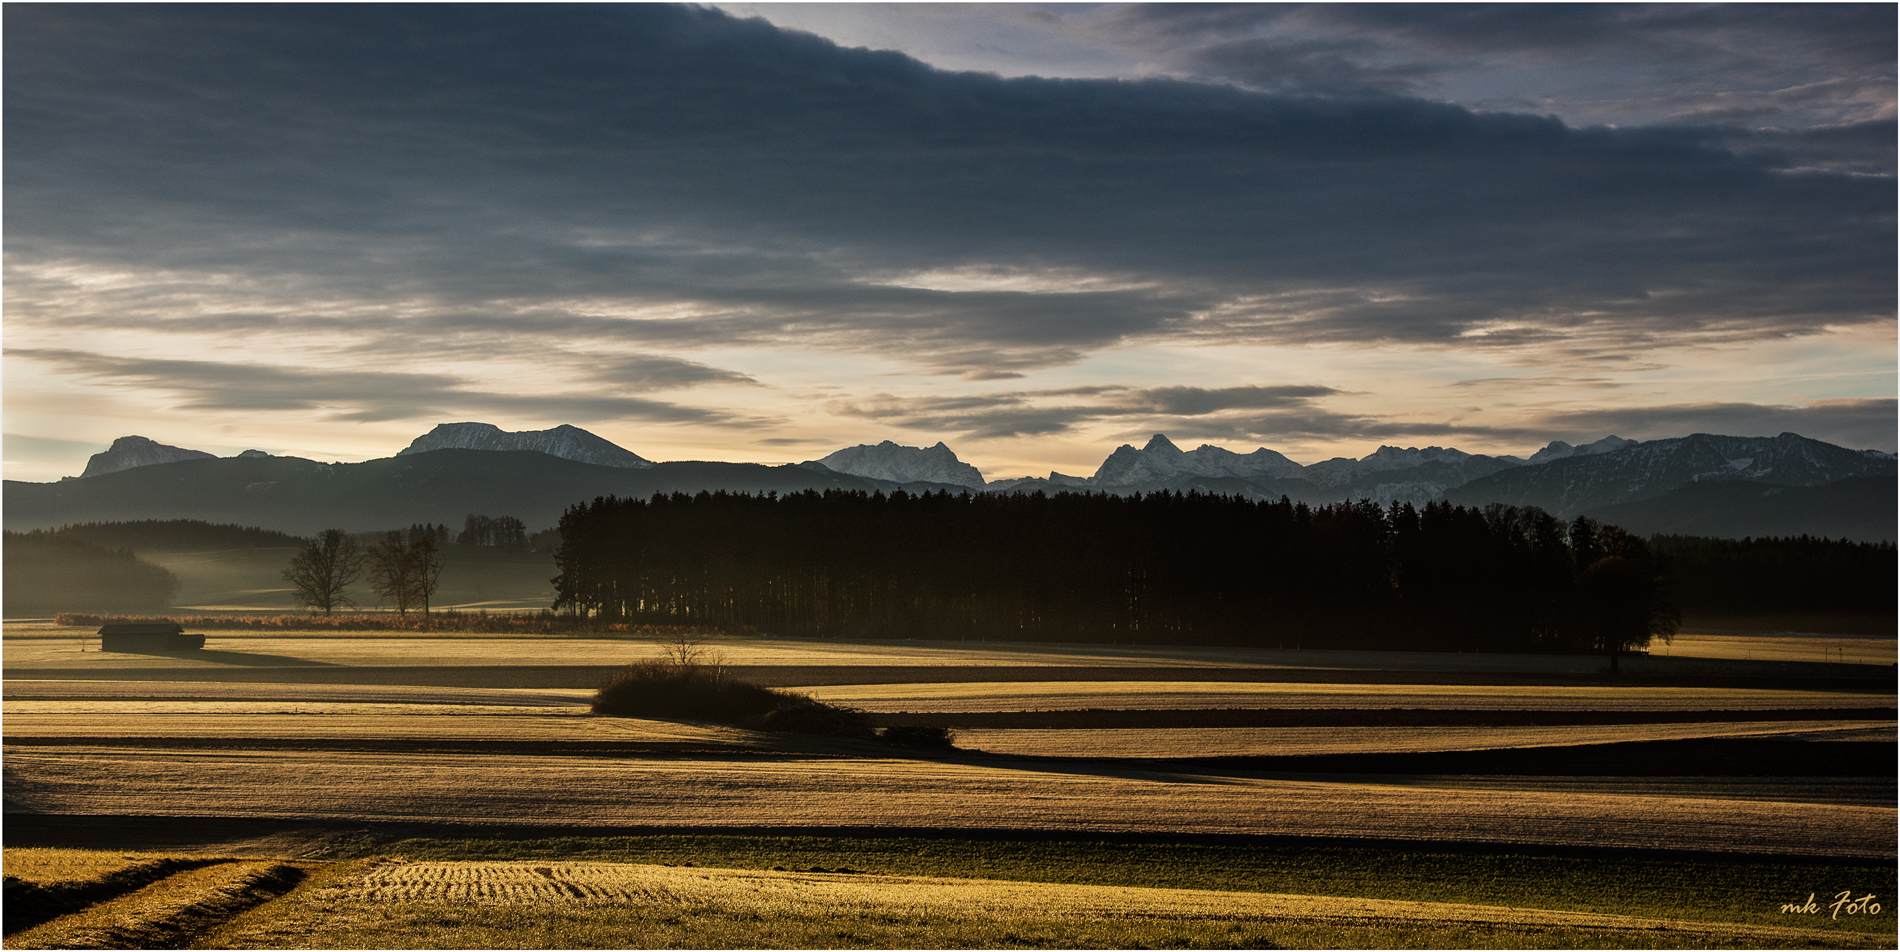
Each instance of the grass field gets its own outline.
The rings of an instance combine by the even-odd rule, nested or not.
[[[527,753],[312,750],[223,750],[16,746],[7,751],[5,794],[8,811],[108,815],[244,816],[374,823],[463,822],[548,826],[730,827],[1050,830],[1388,838],[1426,842],[1447,840],[1875,858],[1894,853],[1893,809],[1825,803],[1565,791],[1474,789],[1417,777],[1332,779],[880,757],[865,749],[856,756],[699,757],[537,756]]]
[[[1626,679],[1604,678],[1600,659],[1148,647],[722,640],[714,644],[740,672],[893,717],[903,712],[996,725],[963,730],[963,750],[918,756],[867,742],[790,737],[685,722],[589,716],[589,679],[657,650],[651,638],[218,631],[199,654],[123,655],[81,650],[74,630],[9,623],[4,630],[4,802],[9,876],[27,844],[145,850],[198,866],[165,870],[124,851],[98,862],[161,877],[123,894],[69,892],[86,906],[8,937],[7,944],[231,946],[1172,946],[1823,947],[1893,943],[1892,911],[1844,923],[1778,913],[1779,904],[1847,888],[1892,897],[1896,833],[1893,771],[1844,765],[1834,774],[1720,753],[1794,748],[1892,752],[1896,693],[1858,665],[1703,658],[1632,658]],[[1587,771],[1551,759],[1528,773],[1499,772],[1474,755],[1584,751]],[[1364,757],[1349,773],[1247,765],[1250,757]],[[1034,710],[1101,723],[1028,730],[1002,721]],[[1650,766],[1627,777],[1610,768],[1640,754]],[[215,832],[235,824],[254,832],[241,844]]]
[[[1900,643],[1890,636],[1845,636],[1733,634],[1686,634],[1678,634],[1671,642],[1654,646],[1653,653],[1670,658],[1753,660],[1781,662],[1824,662],[1853,663],[1893,666],[1900,658]],[[1887,632],[1894,630],[1890,623]]]
[[[1891,930],[1887,920],[1782,913],[1783,893],[1761,891],[1763,881],[1846,884],[1850,894],[1892,888],[1892,869],[1824,864],[1731,864],[1683,858],[1614,865],[1591,857],[1502,853],[1417,852],[1359,847],[1244,847],[1047,840],[1043,841],[727,837],[410,840],[357,846],[401,851],[405,858],[349,858],[349,847],[324,860],[196,860],[171,877],[37,927],[8,932],[7,948],[144,946],[368,948],[593,947],[1146,947],[1855,948]],[[31,863],[34,851],[8,850],[7,865]]]
[[[31,738],[220,738],[234,740],[468,740],[587,744],[669,742],[773,748],[772,738],[733,728],[644,719],[590,717],[584,708],[472,708],[446,705],[294,704],[247,702],[125,702],[119,705],[49,701],[6,701],[6,736],[16,743]],[[1855,739],[1894,740],[1892,722],[1809,720],[1761,722],[1703,722],[1596,726],[1510,727],[1366,727],[1056,730],[965,730],[958,733],[959,746],[972,750],[1037,756],[1135,758],[1176,757],[1185,749],[1209,757],[1268,753],[1303,754],[1386,751],[1438,751],[1560,746],[1719,737],[1834,738],[1846,732]]]
[[[378,935],[410,937],[421,922],[439,929],[426,945],[461,945],[485,933],[522,934],[523,919],[541,918],[534,932],[565,944],[648,946],[676,944],[678,931],[727,946],[857,944],[866,940],[921,948],[1005,944],[1122,947],[1156,945],[1280,946],[1289,941],[1358,941],[1434,935],[1474,945],[1528,946],[1650,943],[1663,931],[1670,946],[1739,941],[1755,945],[1850,945],[1854,938],[1837,932],[1358,898],[1346,904],[1320,897],[1118,886],[1114,887],[823,872],[760,871],[598,863],[407,863],[379,865],[351,885],[309,897],[305,921],[320,924],[324,904],[369,923],[339,937],[347,944],[377,944]],[[242,946],[241,931],[224,936]]]
[[[1709,687],[1501,685],[1339,684],[1259,682],[969,682],[925,684],[807,686],[802,688],[822,700],[878,711],[950,712],[1083,709],[1195,709],[1227,707],[1453,709],[1686,711],[1893,706],[1894,694],[1868,691],[1815,691]]]
[[[209,860],[125,894],[113,897],[70,914],[6,935],[7,948],[149,948],[170,946],[266,900],[289,891],[305,874],[298,867],[270,860]]]
[[[1072,730],[959,730],[958,746],[984,751],[1034,756],[1142,758],[1178,757],[1184,749],[1205,757],[1416,751],[1441,751],[1563,746],[1719,737],[1833,738],[1845,732],[1855,739],[1896,741],[1892,723],[1848,721],[1800,721],[1760,723],[1715,722],[1602,726],[1514,727],[1362,727]]]

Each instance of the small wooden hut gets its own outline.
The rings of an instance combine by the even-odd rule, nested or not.
[[[98,630],[101,651],[110,652],[145,653],[157,651],[177,651],[201,649],[205,642],[204,634],[185,634],[181,625],[174,623],[108,624]]]

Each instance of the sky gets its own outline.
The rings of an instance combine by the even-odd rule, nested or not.
[[[343,462],[390,456],[438,423],[480,421],[516,430],[578,425],[653,460],[803,461],[858,443],[947,444],[990,478],[1091,472],[1117,446],[1163,432],[1178,444],[1275,449],[1305,464],[1396,444],[1526,456],[1551,440],[1795,433],[1851,447],[1896,450],[1896,10],[1893,4],[1593,5],[174,5],[7,4],[4,9],[4,475],[53,481],[125,434],[228,456],[249,449]]]

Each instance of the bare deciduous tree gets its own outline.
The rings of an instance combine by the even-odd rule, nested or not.
[[[326,529],[314,538],[306,541],[281,574],[291,584],[299,604],[330,614],[335,608],[354,604],[345,594],[346,587],[361,574],[364,559],[351,536],[339,529]]]
[[[412,532],[407,540],[401,531],[393,530],[386,534],[384,540],[370,547],[366,553],[371,589],[403,614],[417,606],[426,614],[429,609],[430,598],[438,590],[443,558],[432,532]]]

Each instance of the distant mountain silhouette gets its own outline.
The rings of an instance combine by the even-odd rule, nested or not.
[[[150,519],[190,519],[240,523],[307,536],[328,526],[363,531],[422,522],[461,524],[468,513],[508,514],[534,527],[552,527],[570,504],[606,495],[645,497],[652,494],[712,490],[758,493],[836,488],[871,491],[879,487],[855,477],[792,466],[713,462],[671,462],[635,469],[576,462],[539,452],[447,449],[351,464],[326,464],[294,457],[196,459],[134,468],[87,479],[48,483],[4,482],[4,526],[15,531],[87,522]]]
[[[1319,504],[1356,500],[1536,506],[1566,519],[1583,513],[1636,531],[1725,536],[1802,533],[1872,539],[1893,537],[1893,500],[1859,482],[1812,494],[1798,490],[1856,480],[1895,482],[1894,454],[1845,448],[1787,433],[1771,438],[1700,435],[1638,443],[1611,436],[1579,447],[1555,440],[1529,460],[1471,454],[1452,448],[1382,447],[1361,459],[1337,458],[1303,466],[1268,448],[1242,454],[1207,445],[1185,452],[1158,433],[1143,448],[1121,445],[1088,477],[1068,475],[989,481],[942,443],[924,449],[887,442],[842,449],[819,460],[796,465],[689,462],[653,463],[575,426],[509,433],[487,423],[440,424],[393,458],[353,464],[328,464],[251,452],[228,459],[126,436],[92,460],[85,478],[49,483],[5,482],[5,526],[17,530],[103,520],[186,519],[242,523],[303,534],[331,526],[362,530],[426,521],[459,524],[468,513],[508,514],[537,528],[553,525],[568,505],[598,496],[727,490],[760,493],[835,488],[867,491],[1098,492],[1112,493],[1197,492]]]
[[[1891,479],[1896,471],[1894,454],[1850,450],[1788,432],[1772,438],[1738,437],[1703,434],[1645,442],[1606,453],[1557,459],[1540,465],[1513,468],[1480,478],[1445,492],[1445,499],[1467,505],[1495,502],[1536,506],[1562,517],[1659,496],[1688,483],[1711,481],[1744,481],[1790,486],[1815,486],[1850,478],[1883,476]]]
[[[1885,477],[1857,477],[1805,488],[1746,481],[1691,482],[1649,499],[1590,510],[1583,514],[1640,535],[1666,534],[1729,538],[1759,538],[1807,535],[1864,542],[1895,541],[1900,508],[1896,503],[1900,482],[1892,474]]]

